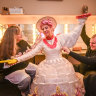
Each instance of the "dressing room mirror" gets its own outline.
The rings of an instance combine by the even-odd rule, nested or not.
[[[36,28],[36,24],[18,24],[16,25],[20,26],[22,33],[23,39],[25,39],[30,45],[34,44],[37,37],[37,36],[41,35],[40,34]],[[57,26],[55,30],[54,35],[61,34],[67,34],[71,32],[72,32],[72,31],[75,27],[77,24],[57,24]],[[89,28],[89,24],[87,28],[86,27],[86,32],[89,36],[89,37],[95,34],[96,34],[96,24],[91,24]],[[2,39],[2,37],[5,31],[8,27],[8,24],[0,24],[0,39]],[[79,38],[75,46],[81,46],[82,44],[83,49],[86,49],[86,47],[83,41],[79,35]],[[43,38],[43,36],[45,35],[41,34]]]
[[[41,35],[40,34],[36,28],[36,24],[19,24],[19,25],[21,28],[23,37],[31,44],[33,44],[35,41],[37,36]],[[70,32],[71,32],[71,30],[77,25],[75,24],[57,24],[57,26],[55,30],[54,35],[61,34],[63,33],[66,34]],[[41,34],[42,37],[45,35]]]

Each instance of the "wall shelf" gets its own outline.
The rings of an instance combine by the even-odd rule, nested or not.
[[[36,23],[38,20],[39,19],[42,17],[46,16],[46,15],[0,15],[0,23],[3,24],[36,24]],[[58,24],[75,24],[79,21],[76,20],[76,15],[48,15],[47,16],[51,16],[55,18]],[[96,15],[93,15],[89,17],[86,23],[89,24],[96,24]]]

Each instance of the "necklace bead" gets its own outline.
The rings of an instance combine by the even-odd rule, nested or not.
[[[48,43],[46,39],[43,39],[43,41],[48,47],[52,49],[56,47],[57,43],[57,38],[55,36],[54,41],[52,45]]]

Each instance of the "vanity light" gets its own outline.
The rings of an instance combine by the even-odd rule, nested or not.
[[[2,24],[0,24],[0,42],[2,38],[6,29],[6,26]]]
[[[64,24],[64,33],[67,34],[68,32],[68,24]]]
[[[34,44],[37,36],[36,35],[36,24],[33,24],[33,42]]]

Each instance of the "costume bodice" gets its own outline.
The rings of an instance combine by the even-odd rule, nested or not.
[[[42,50],[44,51],[45,55],[47,60],[52,60],[58,58],[62,57],[61,56],[60,52],[61,53],[62,46],[63,48],[65,46],[69,48],[74,46],[81,32],[81,30],[84,24],[82,24],[84,23],[80,24],[73,30],[74,31],[67,34],[62,34],[57,36],[57,43],[56,47],[52,49],[53,48],[48,47],[43,41],[42,39],[38,44],[37,44],[35,48],[34,48],[30,51],[21,56],[15,59],[19,60],[17,61],[20,62],[21,62],[29,59],[33,57],[39,52]],[[48,40],[46,41],[50,44],[53,44],[54,40],[54,38],[52,40]]]
[[[56,59],[61,57],[61,50],[62,46],[60,44],[58,40],[55,48],[51,48],[49,47],[45,44],[43,45],[43,49],[46,59],[47,60],[51,60]],[[54,41],[54,39],[52,40],[47,40],[47,41],[49,44]]]

